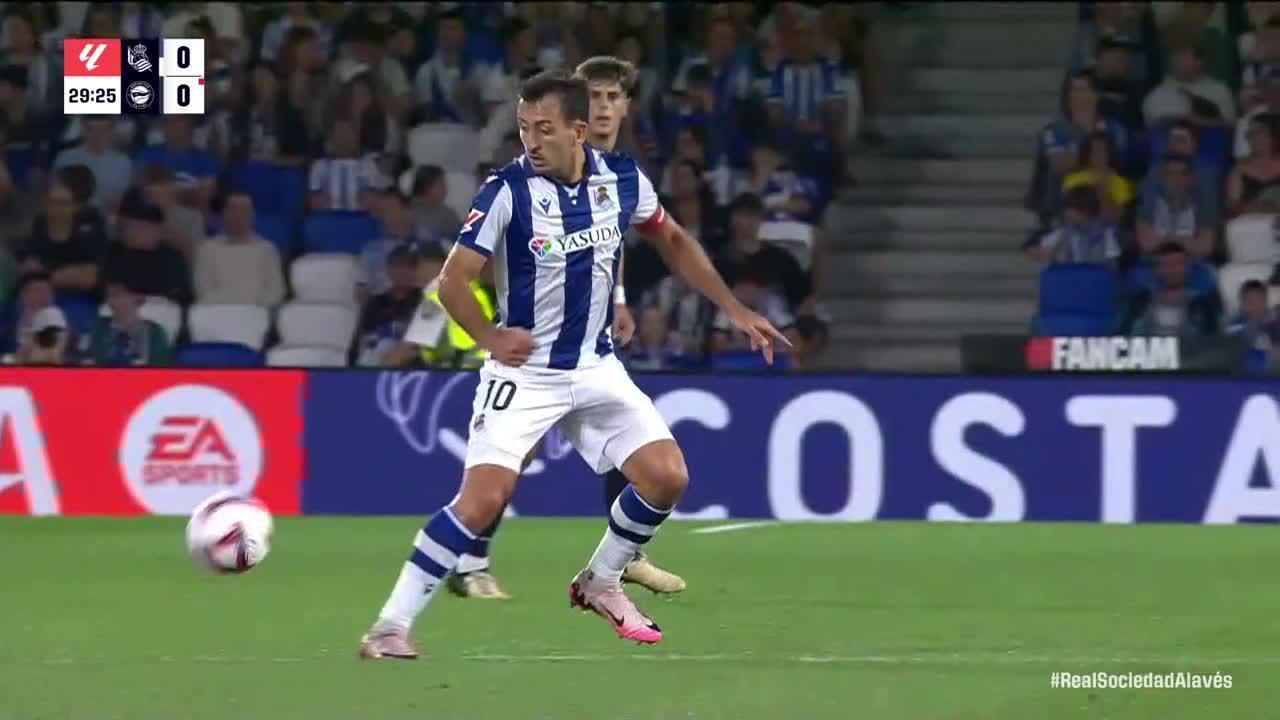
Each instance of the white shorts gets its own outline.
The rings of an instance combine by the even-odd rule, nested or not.
[[[465,467],[491,463],[520,472],[525,456],[556,424],[596,474],[621,467],[634,451],[651,442],[672,438],[669,428],[649,397],[636,386],[616,356],[609,356],[593,367],[564,371],[554,371],[513,368],[490,360],[483,365],[474,401]]]

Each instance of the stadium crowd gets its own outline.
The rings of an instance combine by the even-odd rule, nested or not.
[[[1047,266],[1041,273],[1040,307],[1032,330],[1043,335],[1131,334],[1200,337],[1238,334],[1247,338],[1250,370],[1269,373],[1280,369],[1280,333],[1277,219],[1280,214],[1280,6],[1266,2],[1083,2],[1062,93],[1060,114],[1043,128],[1027,204],[1041,220],[1023,247],[1030,258]]]
[[[442,347],[408,347],[400,340],[467,213],[472,194],[488,173],[522,153],[513,112],[519,81],[539,68],[571,68],[590,55],[615,54],[639,70],[619,144],[646,167],[671,214],[701,240],[739,296],[785,330],[797,348],[783,366],[801,370],[825,344],[827,321],[821,309],[824,208],[849,175],[843,163],[857,131],[874,143],[875,60],[865,8],[847,4],[484,3],[478,2],[101,3],[6,4],[0,35],[0,298],[0,353],[19,364],[385,366],[458,363],[471,350],[465,333],[442,333]],[[69,37],[202,37],[206,43],[206,114],[202,116],[63,116],[61,40]],[[708,303],[669,275],[652,248],[628,238],[624,287],[639,329],[626,351],[634,368],[756,368],[753,357]],[[1274,146],[1249,134],[1255,155]]]

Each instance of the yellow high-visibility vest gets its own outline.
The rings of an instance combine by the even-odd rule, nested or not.
[[[450,317],[438,343],[434,346],[422,346],[420,351],[423,362],[430,365],[447,365],[466,368],[479,367],[487,357],[487,352],[478,346],[476,342],[465,330],[462,326]],[[492,322],[496,315],[496,307],[486,287],[477,280],[472,280],[469,285],[487,320]],[[427,301],[432,303],[444,311],[437,288],[433,286],[424,290]]]

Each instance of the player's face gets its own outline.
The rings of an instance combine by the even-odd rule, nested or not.
[[[554,95],[549,95],[536,102],[531,103],[522,100],[518,103],[517,118],[520,139],[536,173],[568,178],[574,174],[575,149],[585,141],[586,124],[580,121],[568,121],[563,111],[560,98]]]
[[[612,144],[616,139],[622,120],[627,116],[629,101],[619,82],[595,81],[589,84],[589,126],[592,142]]]

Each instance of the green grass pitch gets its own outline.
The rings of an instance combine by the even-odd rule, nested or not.
[[[943,525],[939,524],[773,525],[717,534],[694,534],[697,524],[669,523],[652,548],[655,557],[690,580],[690,590],[668,601],[632,591],[667,633],[659,647],[641,647],[617,640],[605,622],[567,607],[566,584],[595,546],[603,520],[509,520],[495,543],[496,569],[515,600],[505,603],[438,597],[416,629],[425,658],[417,662],[362,663],[355,658],[357,639],[379,609],[421,519],[310,518],[278,520],[274,550],[261,567],[241,577],[203,575],[185,557],[181,519],[0,519],[0,720],[120,720],[571,719],[700,719],[865,718],[915,720],[1138,719],[1273,717],[1280,660],[1275,528],[1063,525]],[[1230,672],[1232,689],[1069,690],[1049,688],[1051,672]]]

